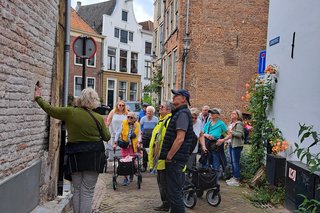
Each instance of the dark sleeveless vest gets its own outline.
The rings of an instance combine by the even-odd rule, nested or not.
[[[185,163],[188,161],[189,155],[189,151],[192,141],[193,132],[193,128],[192,117],[190,111],[187,106],[188,105],[184,105],[179,107],[172,112],[172,117],[170,122],[167,128],[162,147],[160,158],[161,159],[165,160],[167,156],[168,152],[171,148],[176,137],[177,132],[176,127],[176,123],[177,119],[181,113],[185,113],[188,117],[189,122],[188,127],[183,144],[181,146],[172,159],[180,162]]]

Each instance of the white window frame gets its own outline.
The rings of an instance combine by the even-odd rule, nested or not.
[[[114,86],[113,91],[114,89],[113,102],[112,104],[114,107],[117,102],[118,93],[117,88],[117,79],[115,78],[107,78],[106,81],[106,90],[105,103],[108,107],[108,102],[107,104],[108,98],[108,92],[109,86],[108,88],[109,84],[108,86],[109,79],[111,81],[114,81]]]
[[[88,62],[89,61],[87,58],[86,63],[86,65],[87,67],[96,68],[96,52],[94,56],[93,55],[94,61],[94,66],[89,65]],[[74,65],[77,66],[81,66],[82,68],[82,63],[80,64],[81,63],[76,63],[77,56],[78,55],[74,54]]]
[[[137,101],[138,99],[138,82],[129,82],[129,101]],[[134,92],[134,90],[131,90],[131,84],[136,84],[135,97],[135,99],[133,100],[130,99],[131,95],[131,92]]]
[[[107,52],[107,69],[110,70],[115,71],[117,67],[117,48],[109,46],[108,45]],[[116,50],[115,51],[114,60],[115,63],[113,64],[115,65],[114,69],[109,69],[110,67],[109,55],[108,51],[109,53],[109,48],[112,49]]]
[[[74,75],[74,82],[73,86],[74,88],[73,95],[74,97],[78,97],[78,95],[76,95],[76,78],[81,78],[81,83],[82,81],[82,76]],[[80,92],[81,94],[81,90],[80,88]]]
[[[91,59],[87,59],[86,61],[87,67],[96,68],[96,54],[94,54],[94,55]],[[93,59],[94,61],[94,65],[89,65],[89,60],[90,60]]]
[[[126,81],[119,80],[119,84],[118,82],[119,87],[116,89],[118,89],[118,93],[117,91],[119,101],[122,100],[127,100],[127,96],[128,86],[128,82]],[[121,82],[124,82],[125,84],[125,91],[123,99],[120,99],[120,95],[119,94]]]
[[[94,81],[93,89],[95,90],[96,86],[96,78],[94,77],[86,77],[86,87],[88,87],[88,81],[89,79],[93,79]]]

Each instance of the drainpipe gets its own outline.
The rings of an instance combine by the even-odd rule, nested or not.
[[[64,55],[64,72],[63,93],[63,105],[65,108],[68,104],[68,92],[69,70],[69,66],[70,44],[70,26],[71,0],[66,0],[65,3],[65,34]],[[66,133],[65,122],[62,122],[61,127],[61,140],[59,158],[59,170],[57,187],[58,189],[58,195],[62,195],[63,193],[63,171],[64,155],[65,151]]]
[[[182,77],[182,81],[181,86],[182,84],[182,89],[185,89],[185,85],[186,71],[187,55],[187,50],[185,47],[183,50],[183,68]],[[186,17],[186,29],[185,33],[186,37],[189,37],[188,23],[189,13],[189,0],[187,0]]]

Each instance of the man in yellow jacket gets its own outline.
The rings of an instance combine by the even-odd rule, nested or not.
[[[165,160],[158,160],[161,151],[162,145],[166,130],[171,118],[171,112],[174,106],[168,101],[161,104],[159,110],[160,117],[157,124],[153,130],[150,142],[149,152],[148,157],[149,167],[152,172],[157,172],[157,181],[161,197],[162,205],[154,208],[155,211],[169,211],[170,207],[169,202],[167,198],[165,188],[166,190],[165,169]]]

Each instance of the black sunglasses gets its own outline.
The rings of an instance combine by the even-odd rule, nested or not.
[[[128,119],[133,119],[135,118],[131,116],[127,116]]]

